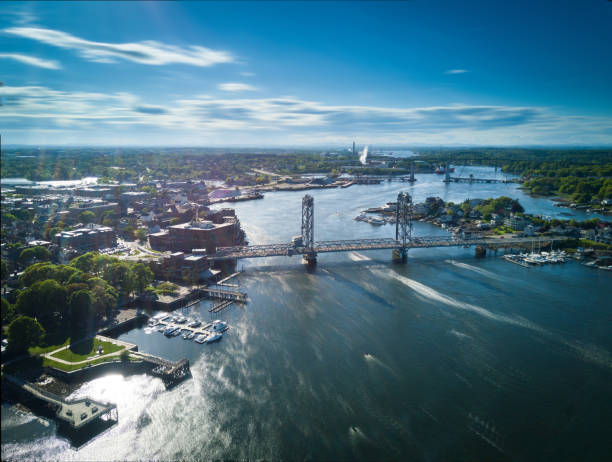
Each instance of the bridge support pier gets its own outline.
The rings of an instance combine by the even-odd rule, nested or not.
[[[307,264],[309,266],[314,266],[316,265],[317,257],[316,259],[317,255],[316,252],[312,252],[303,255],[303,263]]]
[[[403,248],[398,248],[400,249],[394,249],[392,252],[392,261],[395,263],[406,263],[407,261],[407,249]]]
[[[475,248],[475,256],[478,257],[482,257],[486,256],[486,249],[484,246],[478,245]]]

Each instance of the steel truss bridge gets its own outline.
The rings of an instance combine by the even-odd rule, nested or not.
[[[211,255],[209,259],[219,261],[249,258],[302,255],[307,262],[312,263],[316,262],[316,255],[320,253],[388,249],[393,250],[393,260],[405,262],[408,249],[438,247],[477,246],[485,248],[516,248],[542,242],[548,243],[563,240],[563,238],[508,238],[475,237],[461,238],[450,236],[434,236],[418,237],[412,236],[412,202],[409,194],[400,191],[398,196],[396,214],[396,238],[382,238],[324,241],[314,241],[314,199],[308,195],[304,196],[302,203],[302,235],[298,242],[262,245],[226,247],[218,247],[215,255]]]
[[[317,241],[312,250],[305,247],[295,247],[290,244],[278,244],[217,248],[217,254],[209,258],[213,260],[227,260],[243,258],[302,255],[307,256],[313,251],[317,254],[322,253],[350,251],[358,251],[387,249],[394,250],[439,247],[479,246],[486,248],[514,248],[523,247],[528,244],[537,243],[547,243],[564,240],[566,238],[547,238],[543,239],[525,238],[509,238],[505,239],[495,238],[457,238],[449,236],[437,236],[433,237],[413,237],[404,247],[400,241],[390,238],[345,240],[333,241]]]

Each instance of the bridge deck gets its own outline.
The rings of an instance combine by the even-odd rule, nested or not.
[[[322,241],[316,242],[312,249],[301,247],[295,247],[290,244],[277,244],[253,246],[227,247],[217,249],[217,254],[209,257],[214,260],[227,260],[241,258],[252,258],[277,256],[307,255],[313,253],[321,253],[349,251],[389,249],[398,249],[403,246],[398,240],[387,238],[378,239],[364,239],[333,241]],[[547,242],[563,240],[564,238],[500,238],[475,238],[463,239],[450,236],[436,236],[432,237],[414,237],[406,244],[405,249],[419,248],[465,246],[505,247],[509,248],[515,245],[521,245],[542,242]]]

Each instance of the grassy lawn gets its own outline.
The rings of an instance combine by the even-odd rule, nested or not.
[[[68,348],[54,354],[53,357],[67,361],[76,362],[87,360],[88,358],[97,354],[98,347],[101,346],[103,350],[102,355],[119,351],[126,347],[117,345],[110,342],[102,341],[93,338],[92,347],[87,351],[77,348],[81,345],[77,345],[73,348]]]
[[[27,351],[33,356],[38,354],[47,353],[53,351],[64,346],[67,346],[70,342],[70,338],[68,338],[62,344],[58,344],[47,346],[40,346],[30,347]]]

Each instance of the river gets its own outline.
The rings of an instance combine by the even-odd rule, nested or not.
[[[167,392],[160,380],[143,375],[129,376],[111,375],[89,382],[73,394],[117,403],[120,423],[78,450],[55,434],[55,424],[6,406],[2,406],[2,458],[79,460],[188,459],[397,459],[421,461],[475,460],[554,461],[600,461],[612,454],[609,432],[612,413],[612,318],[609,305],[611,274],[574,263],[526,269],[492,256],[476,259],[472,248],[411,249],[406,265],[391,264],[391,251],[355,252],[319,255],[317,268],[308,272],[298,257],[280,257],[240,261],[239,282],[251,301],[245,306],[233,306],[220,316],[232,326],[221,341],[212,345],[199,345],[178,337],[169,339],[144,327],[121,335],[121,339],[137,343],[141,350],[173,359],[189,358],[193,377]],[[442,184],[440,175],[418,175],[415,186],[399,183],[308,191],[315,199],[315,240],[393,236],[393,225],[377,227],[352,220],[363,209],[395,200],[399,190],[409,191],[418,203],[433,194],[452,201],[506,195],[520,200],[527,212],[562,217],[549,200],[529,198],[513,184]],[[285,242],[299,233],[302,192],[275,192],[260,200],[233,204],[251,244]],[[443,230],[426,223],[415,223],[415,235],[446,234]],[[182,311],[209,320],[208,301]],[[493,169],[475,167],[469,172],[494,175]],[[586,214],[572,211],[579,220],[590,217]]]

